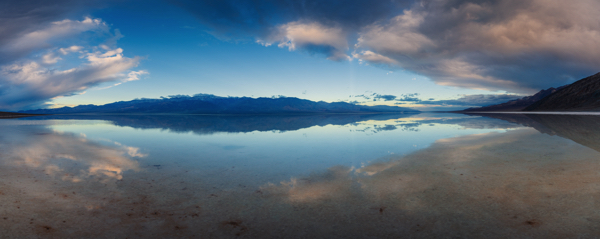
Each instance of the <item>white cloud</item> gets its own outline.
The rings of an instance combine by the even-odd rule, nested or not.
[[[397,65],[398,63],[397,61],[388,57],[375,53],[371,51],[363,51],[360,53],[356,53],[352,54],[353,57],[359,59],[360,62],[366,61],[377,64]],[[388,74],[393,72],[389,71]]]
[[[266,46],[276,44],[280,47],[287,47],[290,51],[302,49],[309,49],[313,52],[319,52],[325,54],[330,60],[339,60],[350,59],[348,55],[345,53],[349,48],[345,33],[341,28],[333,27],[328,27],[316,22],[309,23],[299,22],[292,22],[278,26],[276,31],[274,32],[264,40],[259,40],[259,42]]]
[[[51,100],[73,95],[82,94],[91,87],[107,82],[118,81],[125,82],[139,79],[140,75],[148,73],[144,70],[130,71],[137,66],[141,58],[137,57],[130,58],[123,55],[123,49],[113,46],[116,44],[115,40],[123,36],[119,32],[111,34],[106,24],[98,19],[87,18],[81,21],[65,20],[51,23],[47,28],[39,29],[23,35],[10,44],[0,47],[0,51],[27,52],[42,52],[41,57],[32,56],[25,58],[20,58],[0,67],[0,110],[14,110],[43,107]],[[99,32],[105,43],[98,46],[85,47],[80,44],[72,44],[62,47],[50,47],[56,39],[76,41],[75,37],[86,31]],[[77,58],[69,57],[71,53],[79,54]],[[79,43],[88,44],[85,40]],[[69,66],[67,69],[59,67]]]
[[[72,95],[104,82],[108,82],[118,80],[124,78],[122,72],[126,71],[138,65],[140,58],[127,58],[122,55],[122,48],[106,51],[97,51],[92,53],[88,53],[85,58],[87,62],[77,67],[64,70],[55,70],[47,68],[35,61],[29,61],[25,63],[17,63],[2,67],[0,74],[0,78],[3,83],[3,88],[9,88],[0,94],[0,108],[7,109],[11,109],[25,107],[31,104],[50,99],[59,96],[67,96]],[[137,72],[124,79],[131,79],[137,77],[140,73]]]
[[[141,70],[139,71],[133,71],[129,72],[126,79],[125,78],[125,82],[134,81],[135,81],[139,80],[141,75],[144,75],[149,73],[145,70]]]
[[[58,61],[63,59],[57,56],[52,52],[44,55],[43,54],[42,61],[43,63],[48,64],[54,64],[58,62]]]
[[[81,51],[83,48],[82,46],[78,46],[74,45],[66,48],[60,48],[59,51],[61,54],[66,55],[70,53],[77,52]]]
[[[130,71],[124,79],[117,83],[113,84],[113,85],[101,88],[97,88],[98,90],[102,90],[114,87],[130,81],[135,81],[139,80],[141,75],[150,74],[145,70],[141,70],[139,71]]]

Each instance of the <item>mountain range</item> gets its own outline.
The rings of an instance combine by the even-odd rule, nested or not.
[[[407,108],[392,106],[365,106],[342,102],[327,103],[322,101],[316,102],[308,100],[290,97],[255,98],[245,97],[222,97],[206,94],[199,94],[192,96],[178,96],[162,97],[159,99],[137,99],[130,101],[123,101],[102,105],[82,105],[74,107],[67,107],[52,109],[42,109],[22,111],[18,113],[39,114],[80,114],[84,113],[91,114],[97,113],[108,114],[309,114],[332,113],[380,113],[384,112],[405,113],[416,113],[420,111]]]
[[[22,111],[15,113],[0,112],[0,117],[4,118],[11,117],[22,117],[26,114],[156,114],[312,114],[335,113],[417,113],[419,110],[394,106],[365,106],[342,102],[327,103],[322,101],[318,102],[291,97],[254,98],[246,97],[223,97],[207,94],[198,94],[193,96],[182,95],[165,97],[158,99],[137,99],[129,101],[122,101],[101,105],[83,105],[51,109],[42,109]],[[499,104],[462,110],[461,112],[491,112],[514,111],[600,111],[600,72],[568,85],[542,90],[533,95]]]
[[[463,112],[490,112],[495,111],[499,112],[506,111],[600,111],[600,73],[584,78],[569,85],[543,90],[533,95],[499,104],[481,107],[464,109]]]

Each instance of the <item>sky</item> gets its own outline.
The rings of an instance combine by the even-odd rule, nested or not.
[[[379,0],[328,0],[269,1],[265,0],[151,0],[147,1],[5,0],[0,3],[0,112],[92,104],[98,105],[119,101],[175,95],[214,94],[218,96],[261,97],[283,96],[330,102],[342,101],[368,105],[395,105],[423,110],[453,110],[499,103],[533,94],[539,90],[565,85],[598,72],[600,66],[600,0],[563,1],[559,0]]]

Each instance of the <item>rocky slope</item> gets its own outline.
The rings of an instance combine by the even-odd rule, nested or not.
[[[600,73],[587,77],[571,84],[540,100],[525,108],[524,111],[600,111]]]
[[[488,106],[472,108],[466,109],[462,111],[472,111],[470,112],[477,111],[520,111],[549,95],[552,94],[565,87],[564,86],[557,88],[551,88],[544,90],[542,90],[535,94],[531,96],[527,96],[520,99],[518,99],[499,104]]]

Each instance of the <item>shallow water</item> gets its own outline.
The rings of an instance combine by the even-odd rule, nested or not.
[[[321,238],[441,237],[534,238],[597,237],[600,233],[600,116],[487,114],[483,115],[438,114],[382,115],[256,116],[50,116],[0,120],[0,238]]]

